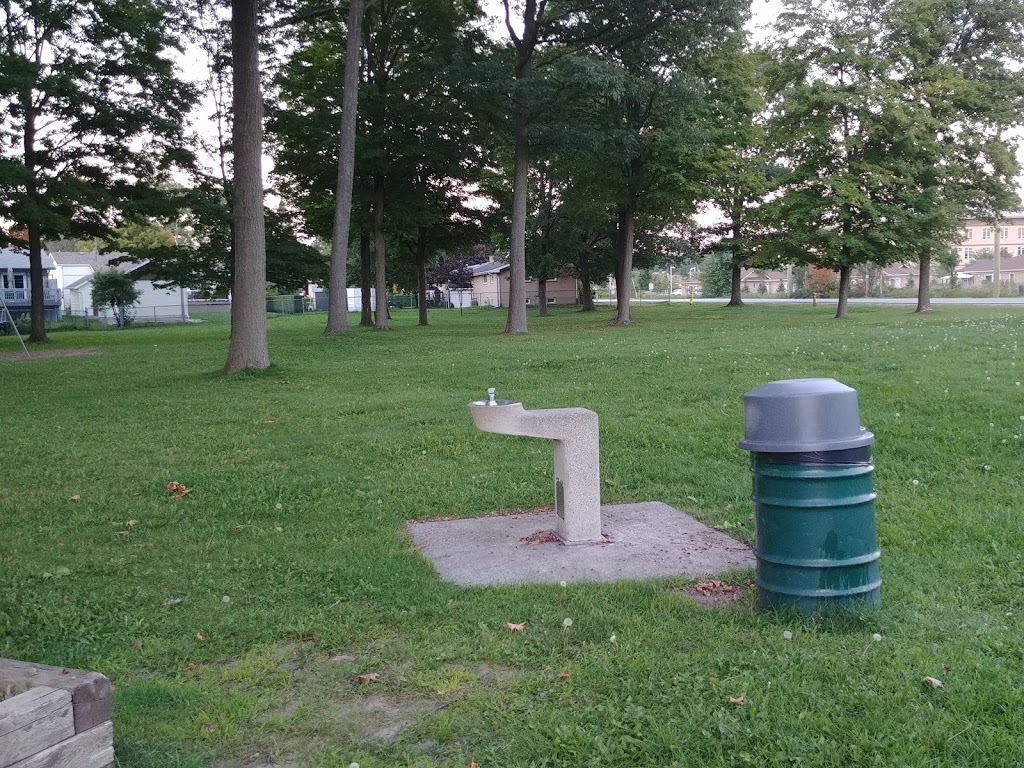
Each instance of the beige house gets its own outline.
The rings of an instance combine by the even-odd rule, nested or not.
[[[994,266],[993,259],[979,259],[962,266],[958,271],[958,281],[961,285],[969,287],[977,287],[991,284],[994,278]],[[1024,255],[1014,256],[1009,257],[1005,255],[1000,259],[1000,282],[1016,291],[1024,284]]]
[[[480,307],[507,307],[509,296],[509,265],[500,262],[491,261],[470,267],[473,298],[473,302]],[[546,296],[548,305],[577,304],[577,289],[575,277],[559,277],[553,280],[546,281]],[[539,285],[537,280],[526,280],[526,305],[537,306],[539,299]]]
[[[790,289],[790,279],[785,272],[770,270],[764,270],[744,268],[741,272],[740,280],[741,292],[765,294],[788,293]]]
[[[883,268],[882,273],[882,277],[885,287],[898,289],[903,288],[911,288],[919,285],[920,271],[919,265],[915,263],[894,263]]]
[[[977,219],[966,219],[959,243],[954,244],[961,265],[967,264],[976,259],[981,252],[987,249],[990,254],[994,246],[994,228],[987,222]],[[1024,213],[1007,213],[1000,220],[1000,244],[1003,258],[1024,256]]]

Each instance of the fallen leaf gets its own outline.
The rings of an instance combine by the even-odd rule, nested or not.
[[[380,681],[381,677],[381,673],[371,672],[358,675],[355,677],[356,683],[365,684],[374,683]]]
[[[276,423],[276,420],[272,418],[267,418],[269,419],[264,419],[260,422],[263,424],[272,424]]]
[[[211,733],[217,730],[217,725],[212,723],[211,723],[204,725],[204,730]]]
[[[471,762],[468,768],[479,768],[478,764],[475,763],[475,759],[471,758]]]
[[[207,639],[206,638],[203,634],[199,633],[196,633],[196,640],[203,642]]]
[[[507,622],[506,627],[509,631],[516,632],[520,632],[524,630],[525,626],[525,622],[516,624],[518,623]]]
[[[133,643],[132,648],[133,650],[137,651],[141,650],[142,646],[142,642],[141,640],[137,640]]]
[[[123,537],[124,537],[128,536],[130,532],[127,530],[121,530],[123,531],[118,531],[116,535]]]
[[[171,497],[175,499],[181,498],[191,492],[191,489],[176,481],[170,481],[164,485],[165,489],[171,492]]]
[[[124,524],[125,528],[130,529],[136,525],[138,521],[133,519],[131,520],[127,520]]]
[[[179,604],[183,602],[185,598],[181,597],[175,598],[169,598],[162,603],[166,607],[170,607]]]
[[[922,683],[923,683],[935,689],[943,687],[943,682],[933,677],[926,676],[922,678]]]
[[[191,671],[192,671],[198,668],[197,667],[196,663],[192,662],[188,662],[186,666],[187,669]]]
[[[737,697],[730,697],[728,702],[732,705],[737,706],[743,706],[745,702],[745,697],[741,696]]]
[[[135,492],[131,493],[131,495],[132,497],[137,498],[142,496],[142,493],[140,492]]]
[[[76,494],[69,497],[68,496],[68,501],[73,502],[77,502],[81,500],[81,496],[78,494]]]
[[[557,680],[566,680],[571,677],[571,673],[567,671],[561,671],[556,677]]]

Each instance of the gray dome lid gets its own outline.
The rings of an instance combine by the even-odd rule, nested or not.
[[[776,381],[758,387],[744,394],[744,419],[745,435],[738,445],[745,450],[764,453],[796,453],[808,451],[827,451],[853,449],[873,444],[874,436],[860,425],[856,390],[828,377]]]

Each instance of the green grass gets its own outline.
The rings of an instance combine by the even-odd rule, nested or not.
[[[1024,357],[1024,312],[949,306],[921,318],[904,308],[854,307],[849,321],[833,321],[830,307],[760,306],[738,310],[678,305],[638,308],[632,328],[609,328],[609,309],[590,315],[564,310],[531,319],[527,337],[507,337],[501,311],[438,312],[420,329],[412,312],[396,312],[393,332],[356,329],[343,339],[322,336],[323,314],[270,318],[271,370],[226,379],[227,319],[192,326],[52,334],[49,347],[97,347],[101,355],[0,363],[5,436],[0,502],[0,656],[100,670],[114,681],[116,748],[120,766],[232,766],[285,761],[311,766],[495,766],[1010,765],[1024,764],[1024,635],[1021,625],[1024,584]],[[702,608],[678,590],[682,580],[596,585],[461,589],[440,582],[404,532],[407,519],[551,505],[550,448],[544,442],[476,432],[465,406],[491,386],[530,407],[587,406],[601,415],[603,501],[663,500],[749,541],[753,538],[748,457],[741,449],[742,393],[771,379],[830,375],[858,389],[862,421],[876,436],[877,523],[882,554],[882,610],[848,619],[755,613],[749,598],[725,609]],[[172,480],[193,490],[174,501],[163,486]],[[360,685],[355,675],[379,672],[380,682]],[[925,674],[943,680],[941,690],[921,685]],[[16,340],[0,337],[0,352],[16,350]],[[507,632],[507,621],[527,623],[523,633]]]

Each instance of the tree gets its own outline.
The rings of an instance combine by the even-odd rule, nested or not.
[[[183,145],[184,120],[195,99],[195,91],[179,79],[167,54],[178,44],[174,38],[181,20],[172,14],[173,6],[161,0],[95,0],[89,3],[53,2],[49,0],[4,0],[0,5],[0,114],[0,218],[26,226],[31,272],[31,341],[45,341],[41,247],[43,237],[85,236],[104,237],[119,213],[140,214],[159,205],[161,196],[154,183],[164,177],[175,164],[189,164],[192,158]]]
[[[629,290],[637,238],[650,240],[668,226],[675,225],[695,210],[697,202],[705,196],[707,138],[710,131],[714,93],[710,86],[717,56],[726,55],[723,45],[734,37],[741,21],[739,3],[697,3],[666,0],[652,5],[653,17],[636,12],[633,3],[606,3],[599,21],[594,13],[590,23],[609,24],[620,32],[617,37],[596,37],[569,72],[576,98],[562,109],[578,135],[572,175],[603,201],[614,217],[617,302],[615,325],[630,323]]]
[[[798,34],[780,40],[774,48],[775,66],[770,79],[775,99],[767,131],[785,169],[779,180],[779,196],[763,207],[766,219],[774,232],[766,252],[779,261],[814,264],[840,273],[837,319],[846,316],[852,266],[869,260],[882,265],[897,260],[902,252],[896,245],[907,234],[898,230],[907,219],[901,200],[892,193],[898,157],[891,149],[896,138],[883,120],[898,97],[898,87],[887,80],[884,38],[878,34],[876,19],[884,13],[886,0],[833,0],[824,4],[811,0],[793,0],[777,23],[778,30],[799,30]]]
[[[235,373],[246,369],[261,370],[270,366],[266,327],[265,285],[266,281],[266,250],[262,171],[262,99],[260,81],[258,38],[258,0],[232,0],[232,77],[233,215],[233,248],[234,266],[232,278],[231,337],[225,373]]]
[[[132,277],[128,274],[112,268],[96,272],[93,277],[92,299],[94,306],[109,306],[112,310],[118,327],[123,328],[127,327],[132,319],[128,312],[130,308],[140,297],[142,293],[136,286]]]
[[[898,190],[904,202],[905,228],[915,236],[911,251],[920,261],[917,312],[930,311],[930,266],[961,228],[965,213],[995,222],[1001,212],[1019,206],[1015,179],[1020,170],[1014,143],[1007,136],[1024,122],[1024,80],[1020,77],[1018,62],[1024,59],[1024,6],[1017,0],[993,0],[981,3],[970,0],[906,0],[892,6],[884,21],[891,39],[889,67],[902,95],[893,116],[903,168],[903,181]]]
[[[700,279],[703,296],[709,298],[729,295],[732,283],[733,255],[726,251],[713,251],[703,258],[700,270]]]
[[[339,134],[338,172],[331,243],[330,284],[341,288],[330,293],[325,334],[348,331],[347,308],[347,266],[356,144],[356,125],[359,78],[359,56],[361,49],[361,34],[365,0],[349,0],[346,35],[341,124]]]

